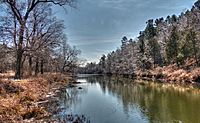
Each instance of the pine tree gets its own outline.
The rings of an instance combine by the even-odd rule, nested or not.
[[[198,46],[197,37],[197,35],[191,28],[186,35],[186,37],[187,51],[184,53],[187,53],[186,57],[193,57],[195,59],[197,67],[198,65],[199,67],[198,54],[199,49],[200,50]]]
[[[173,27],[168,43],[167,41],[166,51],[167,61],[169,64],[172,63],[177,63],[178,66],[178,58],[177,60],[178,54],[178,42],[179,38],[176,27],[174,25]]]
[[[148,50],[149,50],[148,52],[151,57],[153,60],[154,65],[156,64],[160,65],[162,64],[162,60],[160,50],[160,45],[159,45],[157,40],[156,38],[157,34],[156,29],[154,26],[154,22],[153,19],[151,19],[147,21],[147,26],[145,30],[145,35],[147,41],[148,41],[147,45],[148,43]]]

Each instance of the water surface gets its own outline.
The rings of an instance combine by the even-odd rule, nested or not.
[[[76,85],[79,87],[71,88],[67,88],[67,93],[66,99],[63,99],[62,104],[63,111],[61,112],[60,117],[64,117],[66,115],[71,113],[75,114],[84,115],[90,120],[90,123],[200,123],[200,116],[199,118],[200,110],[200,95],[185,91],[181,92],[174,89],[169,89],[158,87],[153,87],[148,85],[138,84],[134,83],[133,80],[120,78],[114,78],[102,76],[80,76],[77,81],[83,83]],[[81,87],[82,89],[77,88]]]

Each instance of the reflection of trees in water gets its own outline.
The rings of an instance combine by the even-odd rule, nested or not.
[[[70,118],[71,117],[73,119],[79,119],[79,122],[81,123],[85,123],[89,122],[89,119],[87,118],[82,114],[76,115],[71,115],[75,112],[71,112],[72,110],[70,109],[72,105],[77,105],[81,104],[81,98],[82,94],[86,94],[88,90],[86,89],[88,88],[78,89],[78,87],[73,87],[75,88],[67,88],[65,93],[62,93],[60,98],[60,107],[62,111],[61,112],[58,117],[58,119],[62,122],[67,121],[71,121]],[[81,119],[82,118],[84,119]]]
[[[73,87],[75,88],[67,88],[65,93],[63,93],[59,96],[62,96],[58,99],[60,99],[60,102],[59,100],[61,108],[64,108],[61,110],[69,110],[69,109],[72,105],[76,105],[81,104],[81,94],[83,94],[87,93],[87,88],[82,89],[78,89],[78,87]]]
[[[77,87],[75,88],[67,88],[66,91],[66,100],[63,102],[65,107],[68,107],[72,105],[73,103],[73,105],[77,105],[81,103],[81,95],[87,93],[87,88],[79,89]]]
[[[198,114],[200,114],[200,95],[194,95],[188,92],[179,92],[175,90],[171,89],[166,89],[157,87],[153,87],[146,85],[134,84],[133,81],[130,85],[130,82],[133,80],[120,78],[101,77],[97,77],[99,78],[92,78],[94,82],[95,81],[99,82],[103,92],[106,92],[106,88],[108,91],[108,93],[113,95],[122,101],[125,113],[128,114],[130,108],[139,105],[141,112],[145,115],[147,115],[151,123],[152,122],[158,121],[163,122],[176,120],[180,120],[186,123],[191,123],[191,121],[196,122],[200,122],[200,117],[199,119]]]
[[[88,82],[92,84],[94,84],[99,83],[99,84],[101,88],[104,93],[108,93],[113,96],[118,98],[118,102],[122,102],[125,114],[132,114],[130,113],[131,109],[132,109],[138,106],[138,107],[143,115],[148,116],[150,122],[172,122],[176,120],[180,120],[185,123],[198,122],[200,122],[200,118],[199,118],[198,114],[200,114],[200,95],[195,95],[188,92],[181,92],[171,89],[166,89],[159,87],[158,86],[154,87],[148,85],[144,85],[133,83],[133,80],[128,79],[124,79],[119,77],[95,76],[97,77],[88,77],[84,78]],[[86,87],[81,90],[74,88],[68,89],[69,97],[62,98],[63,100],[63,105],[66,106],[77,105],[81,103],[81,98],[82,94],[86,94],[87,92],[87,87]]]
[[[88,81],[86,82],[93,83],[97,83],[103,80],[102,79],[103,76],[91,76],[89,77],[84,78]]]
[[[83,78],[89,83],[92,84],[101,83],[101,88],[104,93],[106,93],[106,84],[105,84],[107,81],[106,77],[107,78],[109,77],[103,76],[99,76],[101,75],[97,76],[92,76]]]

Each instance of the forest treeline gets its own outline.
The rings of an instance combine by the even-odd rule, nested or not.
[[[58,6],[67,7],[67,6],[74,7],[74,0],[54,0],[56,1],[48,0],[1,0],[0,3],[1,8],[0,23],[0,72],[5,72],[9,70],[15,70],[15,79],[20,79],[23,75],[32,75],[33,73],[36,75],[39,73],[43,74],[45,72],[72,72],[77,65],[78,64],[78,60],[77,56],[80,54],[80,50],[75,47],[70,46],[67,42],[67,37],[65,33],[65,28],[64,24],[62,20],[58,20],[54,14],[53,15],[52,7],[56,5]]]
[[[158,67],[162,67],[171,65],[175,65],[174,70],[175,68],[191,70],[195,68],[199,67],[200,63],[200,7],[200,1],[198,0],[194,5],[191,10],[187,10],[186,12],[182,12],[179,16],[176,15],[168,16],[164,19],[163,17],[155,20],[151,19],[146,22],[146,26],[144,30],[140,32],[138,37],[135,39],[128,39],[125,35],[121,41],[122,43],[120,48],[117,48],[117,50],[110,53],[101,57],[99,63],[88,63],[85,67],[79,68],[78,73],[95,73],[133,75],[139,72],[145,72],[153,69]]]

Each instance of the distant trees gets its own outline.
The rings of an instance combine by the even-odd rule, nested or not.
[[[103,73],[116,74],[125,74],[134,75],[134,73],[140,71],[144,72],[154,67],[159,66],[164,66],[168,65],[175,64],[179,67],[183,68],[189,63],[186,61],[194,61],[196,67],[200,65],[199,61],[200,57],[200,27],[199,23],[200,13],[200,1],[198,0],[194,5],[191,10],[187,10],[185,13],[183,12],[178,16],[174,15],[165,17],[167,19],[161,18],[155,19],[155,22],[152,18],[145,23],[147,24],[145,30],[140,32],[138,37],[134,40],[130,39],[130,41],[126,36],[122,37],[121,43],[121,47],[114,51],[110,53],[105,57],[101,58],[98,64],[87,65],[85,70],[87,73],[87,68],[91,66],[97,70],[101,70]]]
[[[110,53],[106,56],[107,55],[102,55],[102,57],[100,59],[99,63],[89,63],[83,68],[81,68],[77,71],[80,73],[87,73],[104,74],[130,74],[128,73],[134,74],[136,66],[137,54],[133,54],[133,52],[137,52],[138,48],[137,47],[137,43],[131,39],[129,39],[125,36],[124,36],[121,41],[122,45],[121,44],[121,48],[117,49],[117,50]]]
[[[14,58],[14,56],[11,49],[9,47],[8,48],[6,44],[0,44],[0,74],[2,72],[6,72],[6,70],[11,69],[12,69],[12,68],[14,64],[13,65],[14,60],[13,56]]]
[[[30,76],[35,66],[35,76],[40,71],[42,75],[45,69],[47,69],[44,64],[47,63],[46,65],[52,65],[56,66],[54,61],[55,61],[54,55],[55,49],[61,46],[64,33],[64,26],[63,22],[56,19],[52,14],[51,6],[54,4],[55,5],[63,6],[67,5],[68,6],[72,6],[75,0],[54,0],[56,1],[48,0],[28,0],[24,1],[18,0],[5,0],[0,3],[3,8],[4,6],[4,13],[0,20],[0,29],[1,41],[6,42],[6,46],[10,48],[13,52],[15,57],[15,79],[20,79],[25,69],[28,69]],[[75,48],[68,46],[65,52],[73,52],[66,55],[70,55],[70,64],[71,66],[75,60],[75,59],[79,53]],[[69,63],[66,63],[64,66],[66,67]],[[74,58],[72,61],[72,56]]]
[[[107,56],[103,55],[102,56],[100,59],[99,66],[101,70],[100,69],[100,73],[105,73],[106,69],[105,71],[106,65],[106,57]]]
[[[91,62],[92,63],[87,63],[86,66],[82,67],[79,67],[77,71],[78,73],[91,74],[101,74],[101,69],[100,69],[98,64]]]

